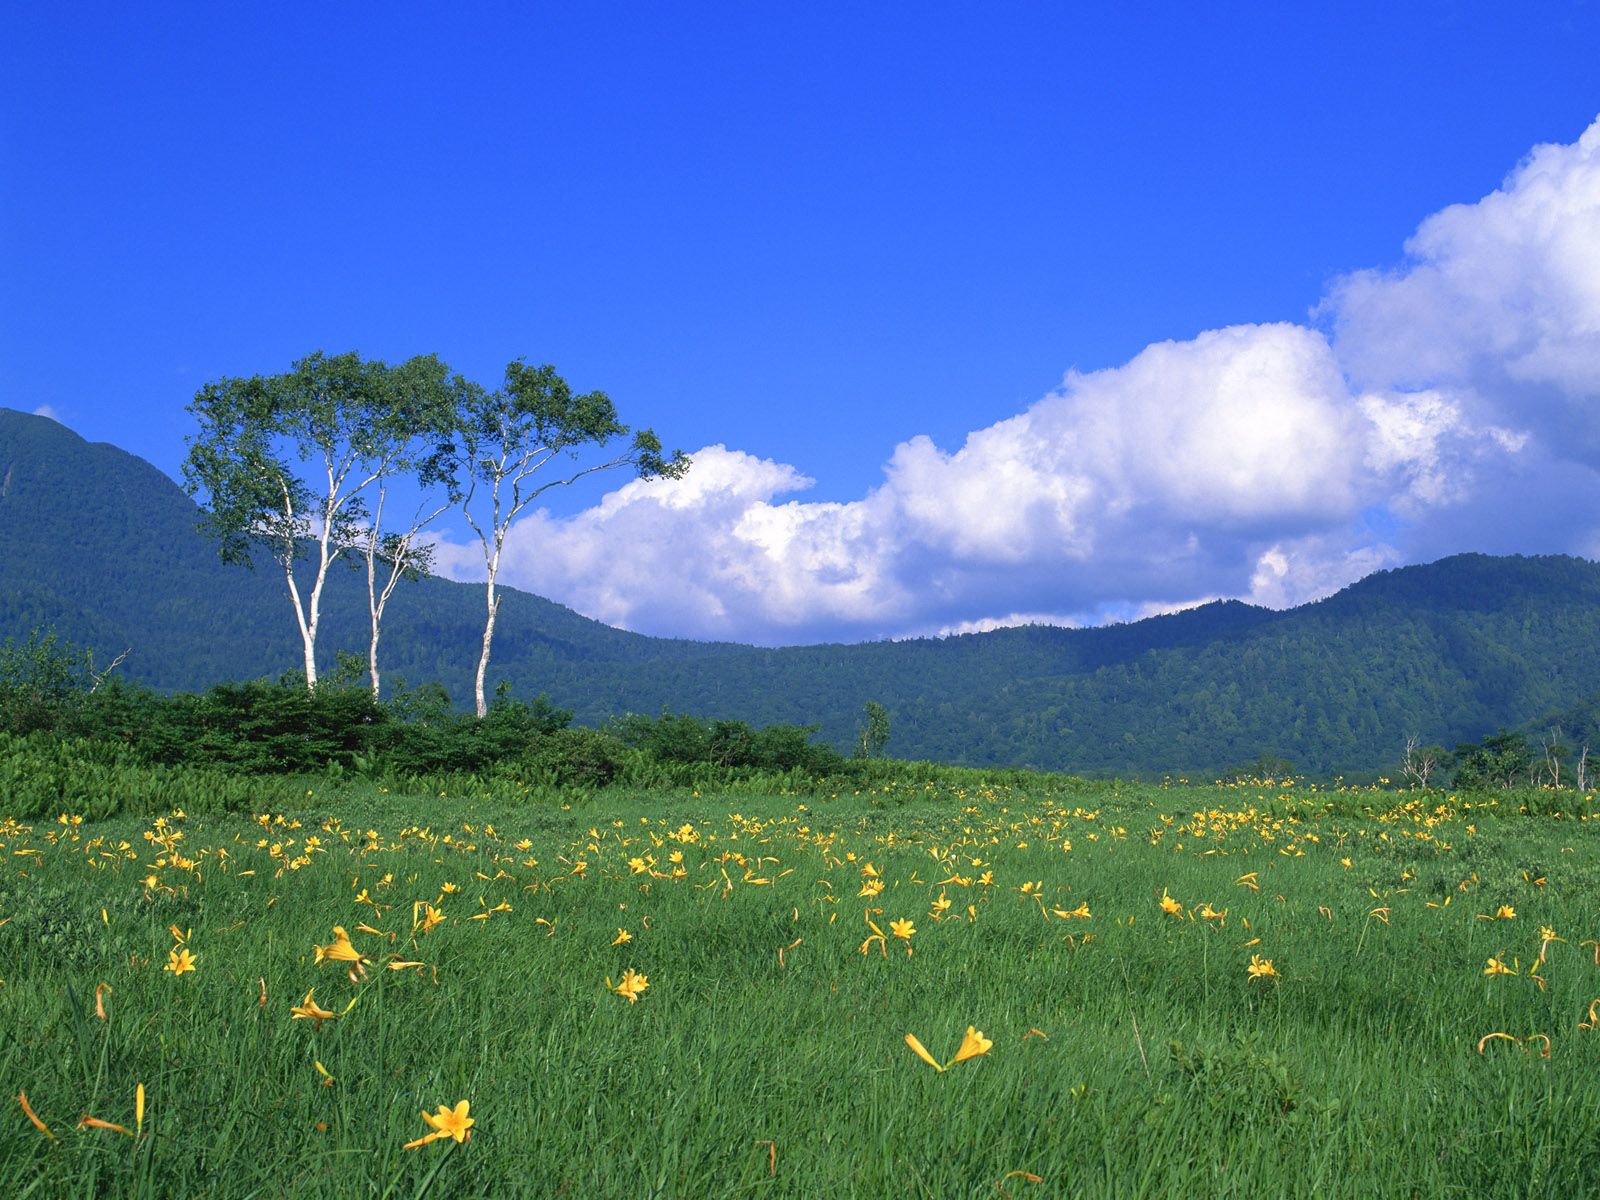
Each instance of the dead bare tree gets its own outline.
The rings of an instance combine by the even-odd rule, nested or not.
[[[1439,763],[1439,748],[1435,746],[1419,747],[1420,738],[1415,733],[1407,736],[1405,751],[1401,766],[1402,772],[1413,787],[1427,788],[1428,779]]]
[[[1562,730],[1559,725],[1550,729],[1540,743],[1544,758],[1543,765],[1543,775],[1554,788],[1561,787],[1561,759],[1570,749],[1561,743]]]
[[[90,679],[89,693],[93,694],[129,656],[132,652],[132,646],[119,653],[106,667],[97,670],[94,666],[92,653],[88,656],[87,663],[88,674]]]

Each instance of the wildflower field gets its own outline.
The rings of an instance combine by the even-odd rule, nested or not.
[[[1580,1196],[1600,1186],[1600,799],[1567,792],[1534,806],[1496,797],[1292,786],[978,785],[952,778],[839,794],[606,793],[521,804],[371,791],[331,806],[310,794],[296,811],[0,822],[1,1194],[17,1197],[786,1196]]]

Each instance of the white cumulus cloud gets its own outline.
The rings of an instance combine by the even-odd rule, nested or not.
[[[1406,260],[1395,269],[1360,271],[1335,283],[1319,312],[1331,321],[1341,362],[1357,382],[1380,387],[1449,389],[1482,424],[1535,427],[1554,443],[1585,453],[1600,445],[1600,408],[1593,403],[1600,390],[1600,124],[1598,120],[1572,145],[1538,145],[1497,190],[1474,203],[1453,205],[1425,219],[1405,246]]]
[[[1600,543],[1600,475],[1600,263],[1600,121],[1571,146],[1540,146],[1490,196],[1428,216],[1393,269],[1360,272],[1335,281],[1307,324],[1238,325],[1149,346],[1120,367],[1067,375],[1059,389],[947,450],[918,434],[891,449],[879,484],[851,503],[805,501],[811,482],[800,468],[714,445],[700,450],[683,481],[628,482],[573,517],[534,512],[513,527],[502,578],[608,622],[645,632],[775,643],[975,630],[1035,620],[1069,624],[1184,607],[1199,597],[1233,596],[1279,606],[1316,598],[1376,569],[1461,550],[1586,550]],[[481,558],[445,540],[440,565],[460,578],[481,574]]]

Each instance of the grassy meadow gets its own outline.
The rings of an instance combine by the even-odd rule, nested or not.
[[[1565,793],[1534,816],[1501,798],[1292,785],[979,785],[955,771],[947,778],[836,795],[611,791],[518,805],[370,791],[328,806],[311,790],[292,811],[0,822],[1,1194],[19,1197],[539,1197],[1578,1196],[1600,1187],[1600,799]]]

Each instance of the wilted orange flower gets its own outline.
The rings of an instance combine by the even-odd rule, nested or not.
[[[52,1140],[56,1140],[55,1136],[34,1111],[26,1096],[25,1091],[20,1091],[17,1099],[29,1121],[40,1131]]]
[[[881,951],[886,958],[886,938],[881,929],[868,917],[865,922],[872,932],[863,942],[859,948],[861,954],[866,955],[874,943],[878,944]]]
[[[77,1129],[103,1129],[118,1132],[131,1137],[133,1133],[125,1127],[108,1122],[84,1113],[77,1124]]]

